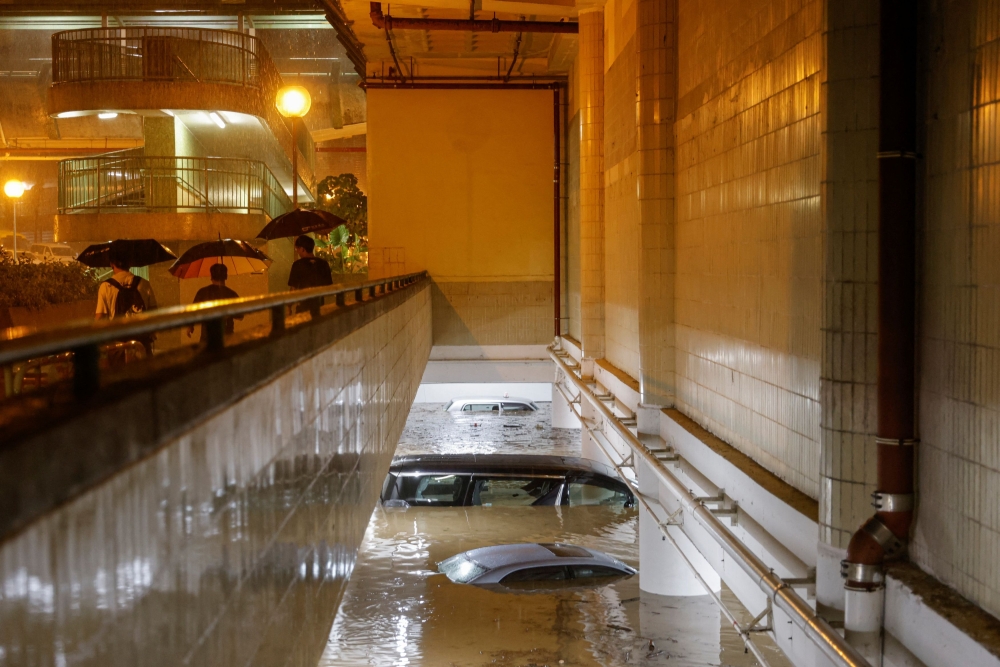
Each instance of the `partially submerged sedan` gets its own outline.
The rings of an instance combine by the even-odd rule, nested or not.
[[[461,455],[417,455],[394,458],[382,490],[381,499],[386,506],[505,506],[600,505],[616,507],[634,507],[635,499],[628,486],[617,477],[613,469],[600,463],[577,457],[530,455],[465,454]]]
[[[496,415],[525,415],[538,410],[537,405],[529,399],[514,397],[480,397],[478,398],[470,398],[454,399],[447,404],[445,411],[456,413],[474,413],[478,416],[484,413]]]
[[[478,548],[459,554],[439,563],[439,571],[456,583],[483,585],[496,585],[521,590],[568,586],[572,587],[602,585],[636,574],[636,570],[606,553],[570,544],[554,543],[521,543]]]

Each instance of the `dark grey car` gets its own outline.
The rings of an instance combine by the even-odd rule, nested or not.
[[[415,455],[395,458],[382,490],[381,501],[388,506],[505,506],[599,505],[619,507],[634,507],[635,498],[629,489],[608,466],[587,459],[572,457],[532,455],[496,455],[469,454],[465,455]]]

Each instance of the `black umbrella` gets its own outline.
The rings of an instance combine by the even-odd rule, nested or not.
[[[290,237],[295,237],[309,233],[325,234],[337,227],[346,223],[346,221],[331,213],[321,210],[297,209],[274,218],[262,229],[257,238],[268,240]]]
[[[273,262],[267,255],[244,241],[229,239],[221,239],[217,241],[201,243],[187,250],[169,269],[170,274],[182,279],[205,277],[211,277],[211,266],[221,263],[227,267],[229,275],[250,274],[260,274]]]
[[[140,267],[176,259],[176,255],[154,239],[121,239],[110,242],[91,245],[78,255],[76,260],[92,268],[105,267],[110,267],[112,250],[123,257],[131,267]]]

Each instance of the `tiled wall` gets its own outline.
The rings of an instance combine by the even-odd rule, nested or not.
[[[164,449],[36,523],[0,547],[0,665],[114,666],[203,665],[315,665],[323,650],[340,596],[430,352],[430,288],[422,288],[404,303],[203,423]]]
[[[924,180],[920,332],[918,490],[919,506],[911,556],[922,566],[994,615],[1000,615],[1000,437],[1000,151],[1000,1],[976,0],[968,2],[942,1],[928,7],[925,52],[935,54],[927,60],[922,172]]]
[[[823,71],[822,95],[824,112],[823,213],[823,287],[821,400],[822,404],[820,480],[822,487],[819,495],[821,540],[838,548],[846,548],[853,532],[872,514],[870,494],[876,489],[876,419],[878,194],[877,189],[878,104],[878,5],[868,0],[841,0],[827,3],[827,23],[824,36],[827,65]]]
[[[433,344],[453,346],[512,345],[537,345],[551,343],[553,336],[553,284],[549,281],[502,281],[454,282],[436,281],[432,284],[433,325]]]
[[[676,290],[678,407],[770,469],[781,478],[815,498],[818,494],[821,295],[820,117],[819,112],[823,3],[819,1],[721,0],[711,3],[683,0],[679,4],[677,146],[677,277]]]
[[[605,182],[605,359],[635,378],[639,377],[638,307],[639,303],[639,213],[637,191],[638,157],[636,139],[636,51],[634,38],[629,38],[613,62],[606,61],[605,86],[605,123],[604,146]],[[608,2],[605,8],[606,34],[626,32],[615,19],[620,10],[620,2]],[[634,32],[634,12],[627,12],[627,18],[631,20]]]

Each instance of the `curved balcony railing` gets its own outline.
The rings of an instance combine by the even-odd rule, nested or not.
[[[167,157],[145,156],[141,148],[89,157],[64,160],[59,163],[59,181],[58,206],[60,214],[161,212],[182,213],[263,213],[273,218],[292,209],[291,201],[270,170],[260,161],[238,158],[202,157]]]
[[[260,41],[252,36],[232,31],[174,27],[128,27],[73,30],[55,33],[52,37],[53,84],[109,80],[130,81],[190,81],[248,86],[272,93],[282,85],[280,75]]]

